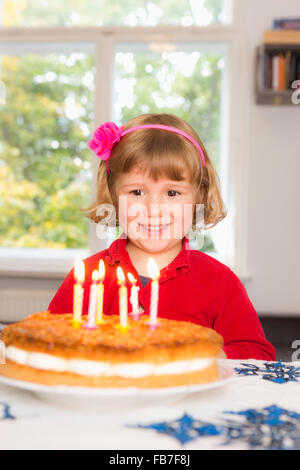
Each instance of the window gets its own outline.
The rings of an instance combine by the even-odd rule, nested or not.
[[[135,27],[139,25],[148,26],[155,26],[162,24],[189,26],[195,25],[202,26],[216,24],[227,24],[231,22],[232,16],[231,0],[157,0],[148,1],[134,0],[122,0],[113,2],[109,0],[66,0],[62,2],[58,0],[2,0],[2,9],[1,14],[3,26],[23,26],[27,27],[56,26],[105,26],[118,25]]]
[[[225,202],[231,200],[239,175],[228,170],[239,151],[236,144],[240,139],[239,85],[243,72],[241,57],[241,35],[237,25],[237,5],[229,0],[182,0],[110,2],[94,0],[76,1],[0,0],[1,21],[0,34],[0,82],[2,86],[0,106],[0,203],[3,209],[0,216],[0,255],[2,271],[9,272],[27,271],[62,276],[73,265],[76,254],[89,255],[108,246],[96,237],[95,224],[90,224],[79,210],[94,200],[97,160],[86,145],[96,124],[112,119],[120,124],[135,115],[146,112],[171,112],[184,118],[198,131],[221,176]],[[205,238],[204,250],[216,250],[215,255],[232,266],[238,257],[236,247],[237,217],[222,223]]]
[[[1,53],[1,78],[6,90],[5,104],[0,112],[0,173],[1,177],[0,192],[2,203],[0,218],[0,246],[10,248],[44,248],[49,249],[88,248],[88,222],[77,209],[88,205],[90,184],[92,176],[89,150],[86,143],[93,114],[94,60],[93,47],[58,44],[44,44],[38,47],[33,44],[7,48],[7,53]]]

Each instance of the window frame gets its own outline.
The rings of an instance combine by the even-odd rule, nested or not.
[[[229,72],[229,98],[228,149],[228,158],[224,170],[226,177],[226,183],[223,187],[225,201],[231,215],[228,224],[232,231],[230,237],[232,246],[228,250],[227,257],[221,260],[237,273],[243,280],[248,278],[245,250],[246,244],[246,232],[247,186],[246,173],[247,169],[246,116],[245,112],[246,96],[244,84],[247,83],[247,70],[245,57],[247,52],[245,35],[246,21],[246,8],[243,2],[233,0],[233,24],[183,27],[173,26],[101,27],[8,28],[0,27],[0,46],[13,43],[41,43],[73,42],[77,44],[85,42],[94,43],[95,49],[95,81],[94,124],[104,122],[111,119],[111,103],[113,80],[114,45],[121,42],[147,42],[163,41],[186,42],[228,42],[230,59]],[[64,250],[60,255],[59,250],[50,251],[37,249],[30,249],[40,256],[29,257],[28,249],[0,248],[0,277],[15,276],[45,277],[62,279],[73,265],[76,255],[88,256],[107,247],[105,241],[97,239],[95,223],[89,222],[89,250]],[[96,192],[96,180],[98,161],[92,158],[92,170],[91,203],[94,199]]]

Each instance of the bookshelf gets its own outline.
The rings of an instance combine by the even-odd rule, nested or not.
[[[256,47],[256,61],[255,72],[256,76],[255,83],[255,95],[257,104],[278,106],[279,105],[288,105],[295,106],[292,101],[292,95],[296,90],[290,86],[294,80],[300,79],[300,31],[280,30],[269,30],[264,32],[263,39],[263,44]],[[273,60],[275,56],[279,56],[281,58]],[[276,71],[273,68],[278,67]],[[276,84],[274,82],[278,80]]]
[[[296,45],[300,46],[300,31],[288,30],[268,30],[264,32],[263,37],[263,42],[264,44],[273,45],[271,44],[280,45]]]

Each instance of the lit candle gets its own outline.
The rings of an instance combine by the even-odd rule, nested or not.
[[[99,281],[100,281],[97,285],[97,297],[96,318],[96,324],[100,325],[104,323],[103,316],[103,309],[104,289],[104,285],[103,281],[105,274],[105,266],[103,260],[101,259],[99,263]]]
[[[95,269],[92,274],[92,283],[90,289],[89,307],[88,310],[88,319],[85,328],[91,329],[95,329],[96,327],[96,317],[97,297],[98,291],[97,286],[98,288],[99,272]]]
[[[131,283],[133,284],[131,288],[130,301],[132,306],[132,310],[131,315],[132,315],[134,320],[138,320],[139,316],[139,306],[138,293],[140,288],[136,285],[137,280],[134,277],[131,273],[128,273],[128,277]]]
[[[159,271],[158,267],[154,259],[150,257],[148,261],[147,267],[148,271],[149,274],[152,279],[151,286],[151,290],[150,313],[150,318],[149,320],[150,328],[155,328],[157,325],[157,317],[158,303],[159,285],[158,283]]]
[[[120,285],[119,292],[119,310],[120,320],[119,329],[124,332],[128,329],[127,320],[127,288],[125,285],[125,276],[121,267],[119,265],[117,269],[118,284]]]
[[[76,281],[74,285],[73,294],[73,325],[75,328],[79,328],[81,324],[83,300],[83,295],[84,291],[83,286],[85,275],[85,270],[83,260],[77,259],[75,263],[74,276]]]

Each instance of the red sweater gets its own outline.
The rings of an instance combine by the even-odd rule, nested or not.
[[[212,257],[196,250],[189,249],[189,242],[187,236],[183,241],[182,251],[175,257],[171,263],[160,271],[159,284],[159,293],[158,316],[183,321],[193,322],[214,329],[224,337],[224,350],[228,358],[235,359],[252,359],[275,360],[275,349],[266,339],[256,312],[241,281],[229,268]],[[83,314],[87,314],[92,271],[99,268],[99,259],[104,259],[106,269],[104,285],[104,311],[107,315],[119,313],[118,301],[117,266],[121,265],[125,273],[131,272],[138,281],[140,305],[145,308],[145,313],[149,314],[151,286],[151,281],[143,288],[136,270],[133,265],[125,247],[128,240],[122,236],[112,243],[109,248],[84,259],[86,276],[83,305]],[[73,311],[73,301],[74,267],[65,279],[52,300],[48,308],[52,313],[69,313]],[[127,287],[131,286],[126,275]],[[128,294],[128,310],[130,307]]]

